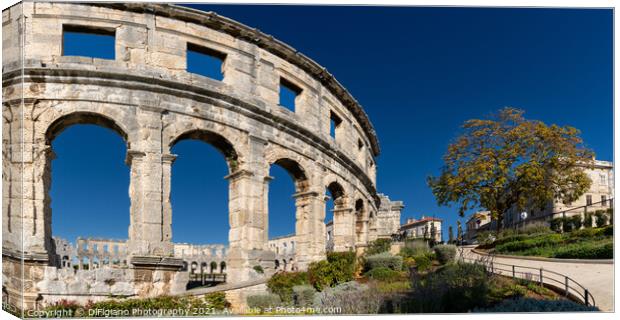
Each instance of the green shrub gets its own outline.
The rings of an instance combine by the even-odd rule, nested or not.
[[[612,224],[603,227],[603,234],[606,236],[613,236],[613,229],[614,229]]]
[[[281,272],[273,275],[267,282],[267,286],[271,292],[279,296],[281,301],[286,302],[291,302],[293,298],[293,287],[298,285],[309,284],[307,272]]]
[[[331,286],[335,283],[333,268],[325,259],[320,261],[311,263],[308,268],[308,273],[309,281],[318,291],[322,291],[322,290]]]
[[[513,229],[502,229],[497,235],[498,239],[500,239],[518,235],[517,231]]]
[[[402,270],[402,262],[403,260],[401,256],[396,256],[392,255],[388,252],[385,252],[377,254],[368,256],[366,259],[367,267],[368,271],[376,268],[381,267],[389,268],[393,270]]]
[[[485,232],[480,232],[476,237],[476,239],[480,245],[487,246],[487,245],[491,245],[497,238],[497,236],[495,232],[489,231],[483,231]]]
[[[339,285],[333,288],[327,288],[322,292],[318,293],[315,297],[314,306],[326,310],[339,310],[341,314],[375,314],[378,312],[383,300],[382,295],[376,290],[358,282],[351,281]]]
[[[613,220],[614,212],[613,208],[609,208],[604,211],[608,214],[609,218],[609,224],[613,224]]]
[[[391,246],[391,239],[387,239],[381,238],[383,239],[377,239],[369,243],[369,245],[366,250],[366,255],[371,255],[389,251]]]
[[[423,272],[428,270],[430,269],[432,265],[432,261],[429,257],[428,255],[421,255],[414,257],[418,272]]]
[[[299,285],[292,287],[295,306],[302,307],[308,307],[312,306],[316,292],[313,286],[307,285]]]
[[[425,275],[413,282],[413,291],[407,298],[400,302],[400,311],[407,313],[447,313],[466,312],[471,310],[476,307],[485,306],[487,302],[488,284],[488,279],[484,265],[465,263],[455,263],[453,264],[447,264],[436,272]]]
[[[604,235],[604,229],[602,228],[587,228],[583,229],[577,230],[571,232],[568,236],[573,239],[586,239],[599,237]]]
[[[257,265],[256,265],[253,267],[253,271],[254,269],[257,273],[262,274],[264,273],[264,271],[262,267],[263,266]]]
[[[585,228],[592,228],[593,226],[593,214],[590,212],[586,212],[584,215],[584,217],[583,224]]]
[[[280,298],[277,294],[260,294],[258,295],[250,295],[246,298],[248,306],[251,308],[258,308],[262,309],[271,308],[277,307],[282,305],[282,302]]]
[[[409,239],[405,241],[405,248],[408,248],[410,253],[409,257],[413,257],[421,254],[425,254],[432,251],[431,250],[427,241],[422,239]]]
[[[215,293],[210,293],[205,295],[204,298],[205,303],[212,308],[216,310],[223,310],[231,307],[231,304],[226,300],[226,296],[224,292],[213,292]]]
[[[597,227],[601,227],[607,224],[608,218],[607,214],[602,210],[596,210],[594,214]]]
[[[211,308],[221,310],[230,307],[230,303],[226,301],[224,293],[216,293],[206,295],[202,297],[195,297],[161,296],[152,298],[140,299],[111,299],[95,303],[87,304],[84,309],[86,315],[88,310],[101,309],[106,310],[131,311],[135,309],[143,310],[152,309],[187,309],[191,311],[190,316],[200,315],[200,309]]]
[[[545,234],[553,232],[545,223],[535,222],[536,223],[531,223],[518,230],[519,235],[520,234],[530,235],[537,234]]]
[[[397,271],[384,267],[376,267],[378,268],[374,268],[369,271],[365,273],[366,276],[377,281],[392,282],[396,281],[400,279],[400,273]]]
[[[554,257],[559,258],[588,259],[613,259],[613,239],[612,241],[596,242],[581,242],[572,244],[568,244],[557,248]]]
[[[454,261],[454,260],[456,256],[456,246],[454,245],[438,245],[433,248],[436,255],[437,259],[441,264],[445,264]]]
[[[551,312],[564,312],[587,311],[600,311],[597,307],[591,306],[586,307],[585,305],[579,304],[569,300],[541,300],[530,298],[520,298],[518,299],[512,299],[506,300],[490,308],[480,309],[474,309],[474,312]]]
[[[531,238],[529,235],[521,234],[515,234],[498,239],[493,243],[497,246],[505,243],[519,241]]]
[[[572,226],[572,230],[579,230],[582,226],[582,218],[580,214],[576,214],[578,215],[574,215],[568,218]]]
[[[521,251],[532,248],[556,245],[562,242],[563,238],[561,234],[557,234],[547,234],[515,241],[504,243],[495,247],[495,250],[500,253],[511,253]]]
[[[325,288],[330,287],[345,282],[353,280],[353,276],[355,271],[355,252],[339,252],[337,253],[330,253],[326,256],[329,259],[311,263],[308,268],[308,277],[309,281],[317,290],[321,291]]]
[[[562,231],[562,225],[563,219],[561,218],[553,218],[550,222],[550,229],[558,233]]]
[[[404,246],[406,247],[402,247],[399,252],[398,255],[403,257],[403,259],[404,259],[415,256],[416,255],[416,251],[414,249]]]
[[[415,258],[413,257],[407,257],[403,259],[403,271],[406,271],[410,269],[411,268],[416,266]]]

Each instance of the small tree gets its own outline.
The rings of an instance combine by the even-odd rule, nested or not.
[[[551,201],[560,200],[566,204],[575,201],[590,188],[591,181],[583,169],[592,167],[593,152],[583,146],[579,130],[568,126],[547,125],[540,121],[524,119],[522,110],[511,108],[504,108],[495,116],[490,119],[475,119],[464,122],[462,135],[451,144],[443,158],[444,165],[439,176],[428,178],[427,182],[440,205],[458,204],[461,218],[469,209],[484,208],[490,212],[492,219],[498,222],[497,229],[501,229],[504,214],[512,208],[523,210],[530,208],[543,208]]]
[[[450,225],[448,229],[449,237],[448,243],[452,244],[454,242],[453,227],[451,226]]]
[[[430,240],[431,245],[435,245],[434,244],[436,241],[436,235],[437,231],[435,226],[434,221],[431,222],[430,235],[431,239]]]
[[[457,240],[458,244],[461,244],[463,239],[463,235],[462,226],[460,220],[457,220]]]

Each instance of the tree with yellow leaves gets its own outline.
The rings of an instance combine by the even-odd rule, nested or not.
[[[439,205],[458,204],[461,218],[467,210],[483,208],[490,211],[492,220],[497,221],[497,230],[501,229],[504,214],[510,209],[527,210],[534,208],[544,209],[551,201],[559,200],[567,204],[576,200],[590,188],[591,181],[582,169],[592,167],[594,153],[583,145],[579,130],[569,126],[548,125],[539,120],[528,120],[523,117],[524,111],[518,109],[506,107],[488,119],[474,119],[466,121],[462,127],[464,132],[449,146],[443,158],[444,162],[440,175],[436,177],[429,177],[427,181]]]

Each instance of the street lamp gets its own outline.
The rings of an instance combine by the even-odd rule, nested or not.
[[[520,221],[518,225],[518,226],[522,225],[520,224],[527,219],[528,215],[529,214],[525,211],[524,211],[520,213]]]

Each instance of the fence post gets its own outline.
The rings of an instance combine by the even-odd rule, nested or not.
[[[515,267],[516,266],[512,265],[512,275],[513,281],[515,278]]]
[[[585,289],[585,305],[588,306],[589,306],[589,293],[588,289]]]
[[[543,268],[540,268],[540,284],[542,287],[543,283]]]
[[[569,290],[569,280],[567,276],[565,276],[565,296],[568,296]]]

